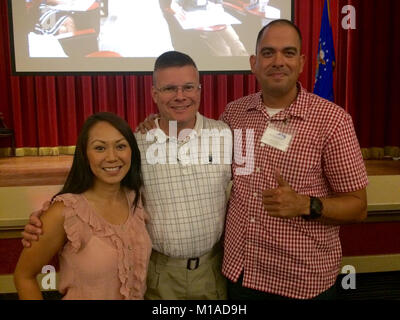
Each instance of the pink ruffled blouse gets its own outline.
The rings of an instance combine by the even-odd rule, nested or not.
[[[63,213],[65,218],[64,227],[68,240],[59,253],[60,269],[60,277],[59,290],[64,299],[94,299],[98,300],[113,299],[142,299],[146,290],[146,280],[148,263],[151,252],[151,241],[145,225],[148,216],[140,203],[135,210],[133,206],[126,222],[121,225],[115,225],[108,222],[93,209],[83,194],[63,194],[56,197],[53,201],[62,201],[65,207]],[[127,191],[128,202],[132,204],[135,195],[134,191]],[[44,210],[46,210],[51,203],[46,204]]]

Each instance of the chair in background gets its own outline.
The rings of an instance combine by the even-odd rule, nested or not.
[[[11,151],[10,156],[14,156],[15,154],[15,145],[14,130],[7,127],[4,122],[4,118],[3,113],[0,112],[0,138],[11,138]]]

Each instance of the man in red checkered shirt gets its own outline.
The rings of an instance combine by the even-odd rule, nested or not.
[[[234,131],[235,138],[234,147],[235,159],[244,159],[242,150],[246,150],[247,171],[235,160],[232,167],[234,178],[225,231],[223,273],[229,280],[229,294],[231,299],[293,299],[330,298],[334,296],[334,286],[341,262],[341,247],[339,237],[339,224],[362,221],[367,215],[366,187],[368,182],[364,164],[350,115],[338,106],[306,91],[297,80],[302,71],[305,57],[301,53],[301,34],[297,27],[288,20],[275,20],[261,30],[257,40],[256,55],[250,57],[251,68],[261,87],[261,92],[244,97],[229,104],[221,117]]]

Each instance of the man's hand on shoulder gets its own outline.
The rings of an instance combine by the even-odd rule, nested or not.
[[[160,118],[161,117],[157,114],[150,114],[143,122],[139,123],[135,131],[135,132],[139,132],[143,134],[144,134],[151,130],[156,128],[155,118],[156,119]]]
[[[25,227],[23,232],[21,233],[23,238],[21,241],[23,245],[25,248],[29,248],[31,246],[31,242],[34,241],[38,241],[39,237],[42,233],[42,228],[41,230],[42,225],[41,221],[39,217],[41,213],[35,213],[31,215],[28,223]]]

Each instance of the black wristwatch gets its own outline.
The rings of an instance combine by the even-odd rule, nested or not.
[[[310,197],[310,214],[308,215],[303,215],[302,217],[306,220],[314,220],[320,218],[322,215],[323,206],[322,202],[319,198],[315,197]]]

